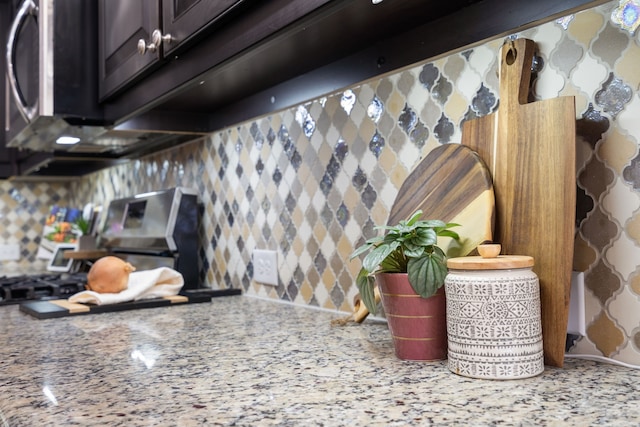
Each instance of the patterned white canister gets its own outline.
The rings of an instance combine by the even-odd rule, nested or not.
[[[528,256],[498,256],[500,245],[480,245],[479,250],[482,256],[463,257],[449,259],[447,263],[449,270],[445,280],[445,288],[447,308],[448,363],[450,371],[463,376],[487,379],[514,379],[531,377],[542,373],[544,369],[539,280],[532,270],[534,259]]]

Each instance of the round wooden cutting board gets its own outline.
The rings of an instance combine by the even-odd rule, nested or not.
[[[400,189],[391,210],[388,225],[396,225],[399,221],[407,219],[419,208],[423,211],[423,219],[434,219],[461,224],[453,229],[460,235],[460,241],[455,241],[449,238],[440,238],[438,243],[449,257],[458,257],[467,255],[475,250],[480,243],[492,240],[493,236],[495,200],[491,174],[478,154],[468,147],[458,144],[444,144],[433,149],[417,166],[406,179]]]

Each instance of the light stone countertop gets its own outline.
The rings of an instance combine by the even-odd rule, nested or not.
[[[445,362],[404,362],[395,358],[385,322],[368,319],[361,325],[331,326],[331,320],[345,315],[243,296],[229,296],[206,303],[44,320],[39,320],[20,312],[17,306],[0,306],[0,426],[272,426],[366,426],[443,425],[487,426],[598,425],[633,426],[640,425],[640,371],[607,364],[567,359],[564,369],[547,367],[542,375],[524,380],[495,381],[472,379],[450,373]]]

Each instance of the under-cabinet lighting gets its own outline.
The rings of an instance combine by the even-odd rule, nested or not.
[[[142,198],[150,196],[152,196],[159,193],[158,191],[154,191],[152,192],[148,192],[134,195],[134,198]]]
[[[80,138],[68,136],[62,136],[56,139],[56,143],[62,145],[72,145],[76,144],[80,142]]]

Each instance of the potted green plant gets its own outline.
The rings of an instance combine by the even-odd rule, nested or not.
[[[95,236],[90,235],[90,223],[84,218],[81,216],[74,222],[74,227],[79,231],[78,244],[78,250],[88,250],[95,249],[96,245],[96,241]]]
[[[384,234],[369,239],[352,253],[351,260],[367,252],[356,282],[359,289],[362,301],[371,313],[376,313],[375,284],[379,286],[383,305],[394,340],[396,355],[401,359],[424,360],[446,359],[446,304],[443,285],[447,272],[445,252],[436,244],[439,236],[459,239],[458,234],[450,229],[459,225],[438,220],[421,220],[423,212],[419,210],[409,218],[393,226],[379,226],[375,229],[384,230]],[[427,324],[418,324],[426,319]]]

